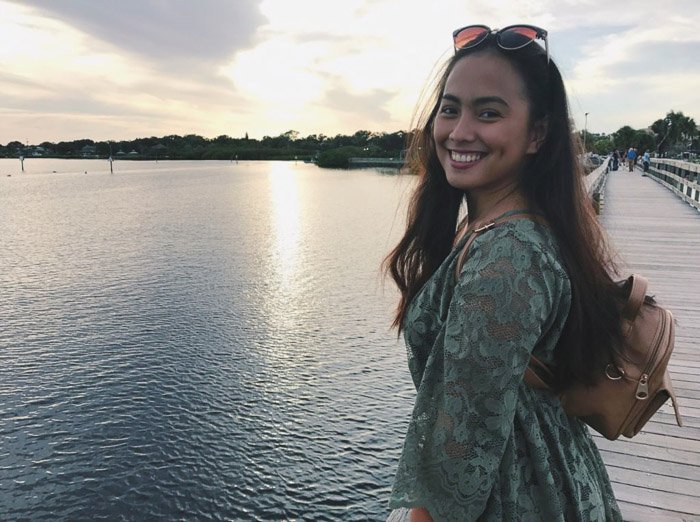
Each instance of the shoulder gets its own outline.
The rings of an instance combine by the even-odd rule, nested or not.
[[[473,257],[471,251],[469,256],[478,259],[498,258],[509,256],[517,260],[529,259],[533,262],[550,264],[560,270],[563,265],[556,240],[548,226],[526,219],[519,219],[500,224],[476,237],[473,244]]]
[[[528,220],[514,220],[495,227],[483,233],[475,239],[460,273],[458,286],[463,287],[480,282],[488,285],[507,286],[524,284],[534,290],[538,289],[548,294],[555,300],[562,298],[570,293],[570,282],[559,252],[558,246],[552,232],[547,226]]]
[[[471,337],[501,335],[497,332],[518,332],[509,338],[518,340],[518,346],[527,346],[530,351],[544,333],[550,331],[553,325],[563,323],[570,307],[571,287],[550,231],[546,226],[530,221],[517,220],[499,225],[481,234],[473,243],[452,294],[451,310],[463,314],[448,333],[450,338],[458,338],[463,324],[469,324]]]

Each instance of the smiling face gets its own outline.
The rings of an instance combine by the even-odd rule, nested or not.
[[[495,197],[517,187],[523,166],[529,154],[534,154],[538,147],[537,133],[531,130],[528,105],[522,80],[506,59],[495,53],[483,52],[466,56],[458,61],[448,76],[438,111],[433,124],[433,137],[438,158],[445,171],[448,183],[454,187],[468,192],[470,197],[478,198],[491,195]]]

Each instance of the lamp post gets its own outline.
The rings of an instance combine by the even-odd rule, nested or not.
[[[584,130],[583,145],[584,150],[584,154],[586,154],[586,148],[587,128],[587,119],[589,112],[585,112],[584,116],[585,116]]]

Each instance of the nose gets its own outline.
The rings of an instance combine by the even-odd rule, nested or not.
[[[470,142],[475,141],[476,137],[474,121],[473,116],[464,110],[460,115],[458,119],[454,120],[454,125],[449,134],[449,139],[455,142]]]

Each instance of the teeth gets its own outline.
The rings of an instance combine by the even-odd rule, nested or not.
[[[454,161],[467,163],[474,162],[478,160],[482,157],[482,153],[458,153],[454,151],[451,151],[451,157]]]

